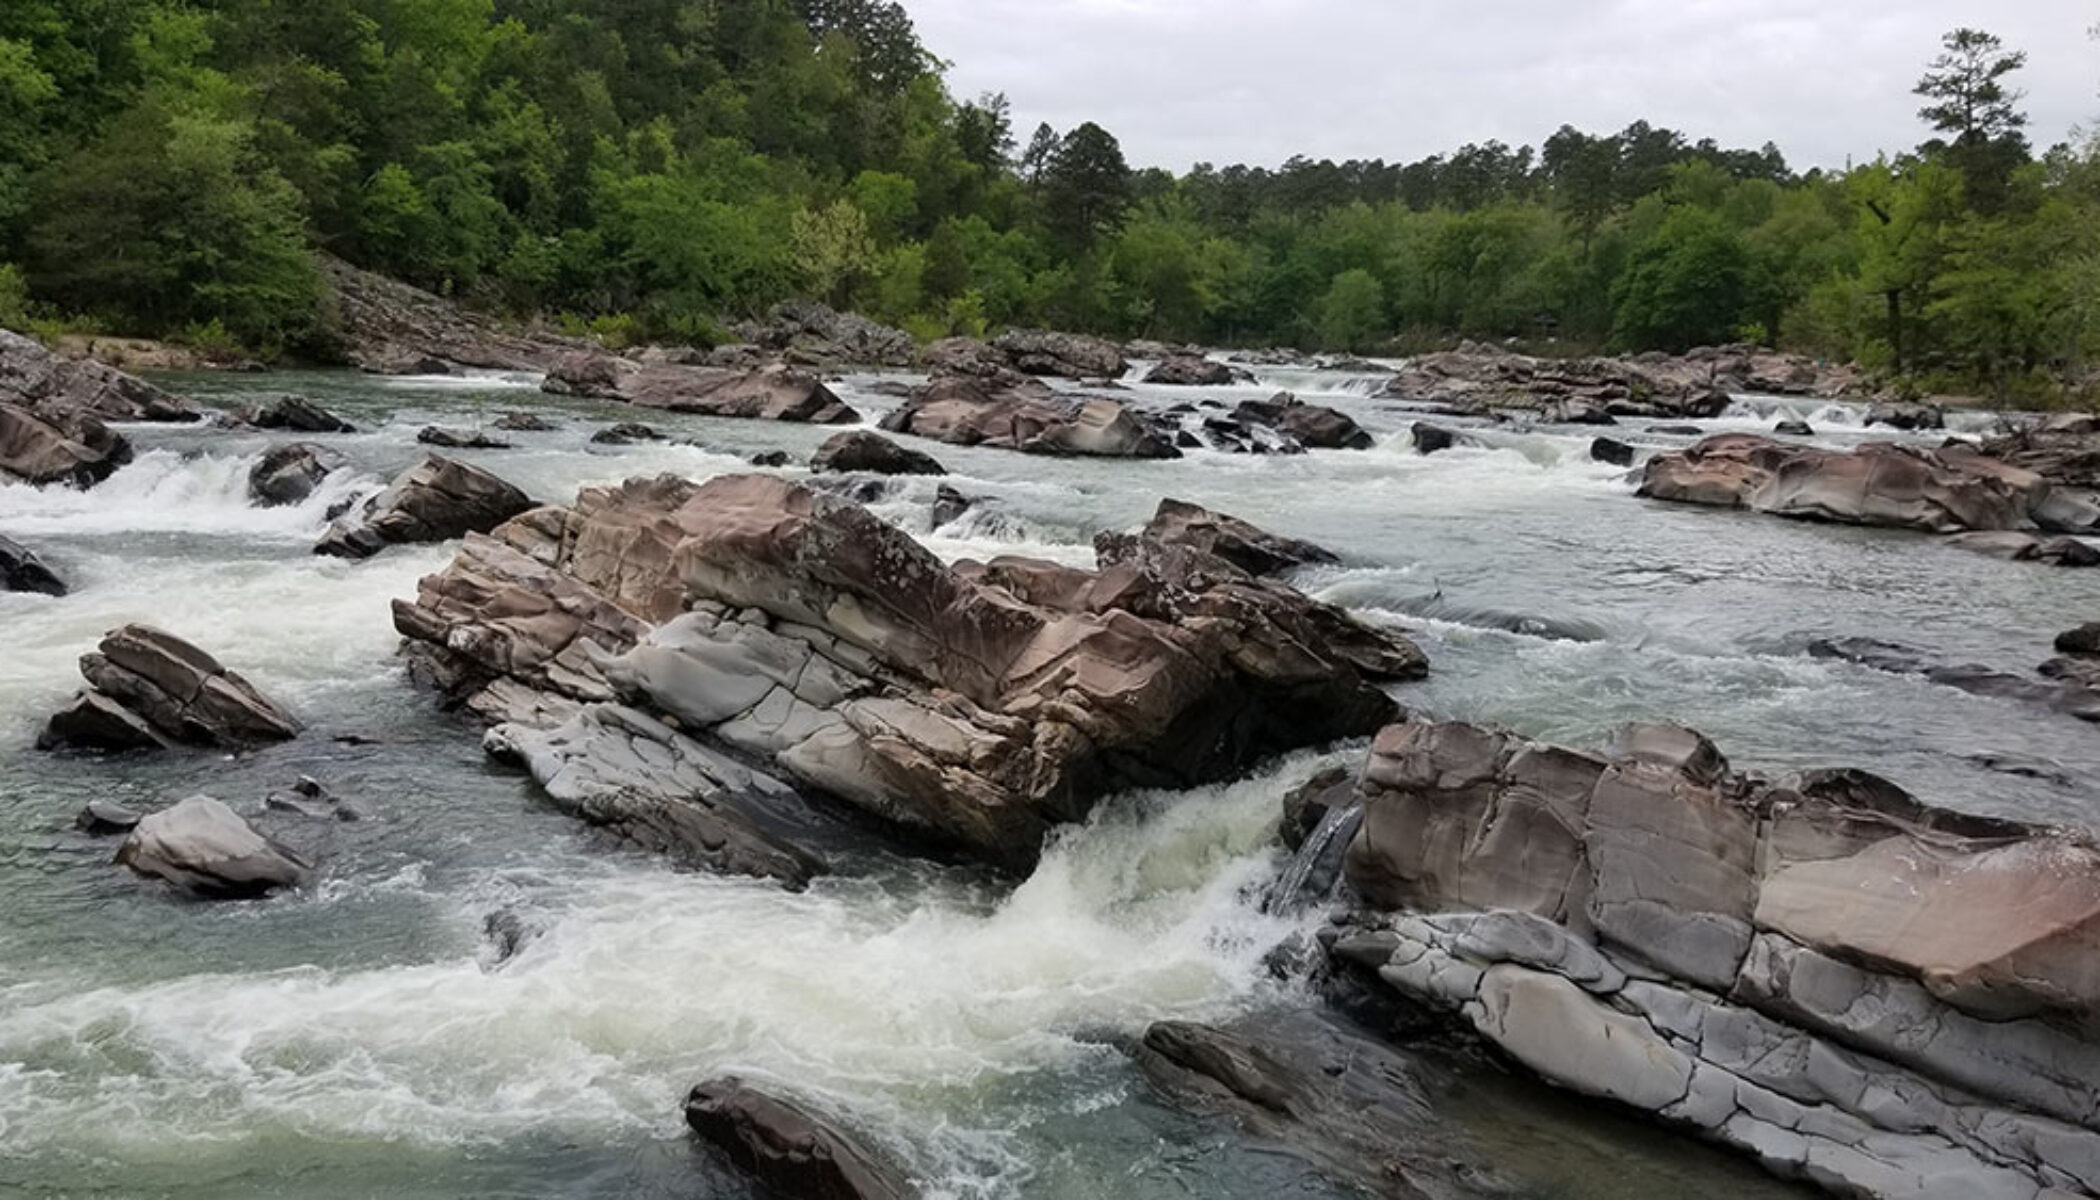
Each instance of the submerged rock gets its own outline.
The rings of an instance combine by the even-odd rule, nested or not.
[[[1383,913],[1327,934],[1329,953],[1413,1002],[1440,1009],[1544,1078],[1575,1091],[1617,1101],[1756,1156],[1770,1168],[1847,1195],[2022,1197],[2100,1185],[2100,1049],[2084,1031],[2100,1008],[2100,980],[2089,951],[2100,925],[2100,848],[2079,835],[1932,808],[1863,771],[1807,771],[1774,784],[1735,774],[1710,741],[1677,726],[1631,726],[1601,755],[1533,743],[1515,735],[1462,724],[1406,724],[1380,733],[1357,785],[1366,818],[1346,860],[1350,883]]]
[[[497,450],[513,448],[511,444],[488,436],[484,431],[435,426],[427,426],[418,431],[416,439],[419,443],[443,448]]]
[[[1411,1060],[1330,1016],[1302,1010],[1247,1017],[1223,1028],[1176,1021],[1155,1023],[1147,1029],[1133,1057],[1153,1088],[1178,1107],[1226,1118],[1252,1136],[1367,1194],[1403,1200],[1516,1193],[1488,1167],[1489,1151],[1469,1144],[1436,1109]]]
[[[887,475],[917,475],[938,476],[947,474],[946,469],[930,455],[904,447],[875,433],[855,430],[834,435],[820,446],[811,459],[811,470],[817,473],[840,472],[863,472]]]
[[[1775,424],[1773,432],[1781,436],[1806,437],[1815,437],[1815,431],[1807,422],[1799,420],[1780,420]]]
[[[111,632],[79,664],[90,688],[48,722],[37,744],[42,748],[72,747],[119,750],[183,744],[238,749],[294,738],[301,728],[297,720],[211,656],[190,643],[158,629],[134,624]]]
[[[581,353],[564,356],[549,369],[543,387],[550,393],[603,398],[666,411],[723,417],[762,419],[819,424],[851,424],[860,420],[859,414],[844,404],[815,376],[780,364],[753,370],[697,366],[661,361],[644,364],[602,353]]]
[[[1045,455],[1150,458],[1178,458],[1181,452],[1131,410],[1116,401],[1057,392],[1033,379],[1005,386],[969,376],[941,376],[917,391],[911,400],[882,419],[880,428],[962,446],[980,445]]]
[[[920,1195],[907,1176],[875,1148],[829,1119],[801,1105],[750,1086],[733,1077],[703,1083],[692,1090],[685,1103],[685,1119],[695,1134],[724,1154],[735,1167],[770,1192],[803,1200],[909,1200]]]
[[[599,430],[590,437],[591,444],[621,446],[663,440],[663,435],[648,425],[630,422],[623,422]]]
[[[2012,561],[2030,561],[2068,567],[2085,567],[2100,566],[2100,550],[2085,542],[2069,537],[2044,538],[2016,531],[1991,531],[1960,534],[1949,537],[1948,542],[1963,549]]]
[[[102,481],[133,458],[130,442],[87,411],[70,410],[42,413],[11,403],[0,403],[0,472],[33,484],[63,483],[84,489]]]
[[[0,590],[15,592],[32,592],[55,596],[65,596],[69,590],[66,585],[35,553],[6,537],[0,535]]]
[[[257,504],[268,507],[297,505],[309,499],[328,476],[341,468],[345,461],[339,453],[315,444],[301,442],[274,447],[265,454],[250,471],[248,486],[249,497]]]
[[[396,603],[396,625],[437,668],[429,673],[471,708],[498,680],[584,704],[583,724],[552,735],[496,729],[491,746],[513,747],[550,792],[631,759],[663,768],[659,794],[762,818],[804,793],[841,800],[917,837],[1016,868],[1032,864],[1050,827],[1082,818],[1104,793],[1130,786],[1185,786],[1226,777],[1265,755],[1368,731],[1395,712],[1377,681],[1420,676],[1427,666],[1415,646],[1198,549],[1143,535],[1102,538],[1097,572],[1015,558],[949,568],[903,533],[856,507],[772,476],[746,475],[695,485],[669,477],[583,492],[574,510],[544,509],[467,542],[454,566],[423,581],[417,601]],[[716,745],[757,768],[749,780],[698,752]],[[687,762],[707,779],[681,782]]]
[[[523,412],[513,412],[504,415],[493,422],[493,428],[507,432],[551,432],[561,427],[557,423],[536,414]]]
[[[302,886],[313,865],[290,849],[262,835],[226,805],[210,796],[198,795],[140,819],[120,847],[115,861],[146,877],[160,879],[206,899],[253,899],[280,889]]]
[[[397,478],[387,489],[367,502],[357,519],[334,522],[313,550],[316,554],[348,558],[368,558],[388,545],[445,541],[473,532],[485,532],[531,508],[533,503],[517,488],[481,468],[452,459],[432,455]]]

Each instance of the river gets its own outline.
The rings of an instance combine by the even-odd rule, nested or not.
[[[745,469],[751,451],[807,453],[832,430],[648,414],[541,396],[529,377],[402,378],[306,373],[175,377],[162,381],[212,404],[295,390],[366,430],[321,438],[353,463],[304,506],[265,511],[245,501],[246,472],[271,436],[131,426],[139,459],[87,493],[0,485],[0,531],[35,548],[76,587],[68,598],[0,594],[0,1195],[181,1197],[745,1196],[681,1131],[678,1099],[700,1079],[733,1071],[819,1101],[886,1144],[937,1197],[1340,1196],[1300,1164],[1157,1102],[1117,1046],[1159,1018],[1213,1020],[1309,997],[1263,965],[1270,949],[1320,918],[1264,915],[1259,900],[1283,862],[1272,839],[1282,791],[1361,746],[1295,755],[1229,786],[1119,797],[1056,842],[1032,877],[1008,889],[973,871],[871,857],[797,895],[758,881],[685,873],[596,844],[408,684],[387,607],[450,557],[451,547],[394,548],[363,564],[311,556],[328,508],[417,460],[416,429],[531,409],[562,422],[555,432],[506,434],[516,449],[464,453],[543,500],[567,502],[580,486],[669,471],[697,478]],[[1094,533],[1139,525],[1168,494],[1330,546],[1346,561],[1298,578],[1308,592],[1415,633],[1435,673],[1394,693],[1409,707],[1587,745],[1628,719],[1675,719],[1705,730],[1741,768],[1859,765],[1952,808],[2088,824],[2100,746],[2077,720],[1807,653],[1816,637],[1872,636],[2015,672],[2041,662],[2055,633],[2092,616],[2100,578],[1976,556],[1913,534],[1814,526],[1636,501],[1623,471],[1588,459],[1589,430],[1470,430],[1482,444],[1422,457],[1374,378],[1273,370],[1244,388],[1134,390],[1146,402],[1263,397],[1282,387],[1351,412],[1379,438],[1374,450],[1266,458],[1195,452],[1177,462],[1057,460],[930,446],[979,506],[945,529],[929,529],[934,480],[914,480],[872,507],[947,558],[1021,554],[1089,564]],[[93,761],[34,752],[36,725],[79,685],[75,660],[108,629],[135,620],[194,639],[309,722],[301,740],[241,758],[185,754]],[[1494,1148],[1528,1195],[1580,1198],[1795,1195],[1745,1164],[1467,1060],[1425,1065],[1456,1132]],[[72,831],[72,815],[93,798],[150,808],[205,790],[248,812],[304,774],[357,803],[366,821],[269,825],[325,862],[313,889],[249,905],[187,903],[109,864],[112,845]],[[1780,407],[1809,417],[1834,445],[1862,439],[1857,409],[1750,398],[1706,429],[1766,429]],[[483,921],[507,908],[544,932],[495,970]],[[639,418],[690,444],[589,445],[601,424]],[[854,376],[837,390],[871,415],[897,403]]]

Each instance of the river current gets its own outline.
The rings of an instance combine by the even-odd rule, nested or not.
[[[735,1072],[817,1101],[885,1143],[937,1197],[1322,1197],[1342,1194],[1291,1159],[1159,1103],[1117,1046],[1159,1018],[1213,1020],[1309,997],[1264,966],[1270,950],[1320,918],[1265,915],[1260,901],[1284,860],[1272,840],[1283,791],[1362,746],[1297,754],[1229,786],[1118,797],[1064,835],[1018,888],[963,870],[871,858],[796,895],[762,882],[685,873],[597,844],[407,682],[387,610],[453,548],[397,547],[361,564],[311,556],[328,508],[414,463],[423,424],[474,426],[518,410],[558,419],[555,432],[503,434],[514,450],[461,452],[547,502],[635,475],[733,473],[758,449],[806,456],[831,430],[642,413],[541,396],[530,377],[403,378],[307,373],[165,379],[211,404],[294,390],[355,421],[364,432],[320,437],[353,463],[303,506],[266,511],[245,501],[246,472],[275,437],[199,429],[129,426],[139,458],[91,492],[0,485],[0,531],[38,550],[76,589],[70,597],[0,596],[0,1196],[744,1197],[746,1190],[683,1137],[677,1102],[700,1079]],[[1055,460],[939,445],[953,487],[986,501],[944,529],[929,528],[934,480],[913,480],[872,507],[948,559],[1012,553],[1089,564],[1094,533],[1140,525],[1163,495],[1193,501],[1335,549],[1345,562],[1298,578],[1315,595],[1411,631],[1432,657],[1433,677],[1394,692],[1410,708],[1589,745],[1627,720],[1678,720],[1708,732],[1740,768],[1859,765],[1947,806],[2069,824],[2093,823],[2100,743],[2073,718],[1808,653],[1815,638],[1870,637],[1916,647],[1938,660],[2030,672],[2057,632],[2094,616],[2100,577],[1976,556],[1918,535],[1811,525],[1638,501],[1623,470],[1589,460],[1590,429],[1468,429],[1480,444],[1421,457],[1407,436],[1414,415],[1375,395],[1379,379],[1272,369],[1256,385],[1209,389],[1132,388],[1147,403],[1264,397],[1282,388],[1350,412],[1379,438],[1374,450],[1252,458],[1198,450],[1178,462]],[[254,755],[61,759],[32,750],[37,724],[79,685],[76,661],[108,628],[150,622],[197,642],[307,720],[306,737]],[[1455,1134],[1492,1148],[1529,1195],[1576,1198],[1794,1195],[1747,1165],[1470,1060],[1424,1067]],[[109,864],[112,845],[72,831],[72,815],[94,798],[150,808],[205,790],[244,811],[308,774],[367,813],[360,823],[268,825],[324,860],[313,889],[255,904],[188,903]],[[1863,439],[1856,408],[1748,397],[1704,430],[1766,430],[1778,415],[1805,415],[1832,445]],[[496,970],[483,921],[508,908],[543,932]],[[591,431],[637,418],[684,442],[595,447]],[[871,416],[897,403],[858,375],[836,389]],[[1654,446],[1685,443],[1634,423],[1610,433]]]

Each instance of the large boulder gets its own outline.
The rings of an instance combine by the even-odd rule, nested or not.
[[[952,375],[935,378],[882,420],[881,428],[966,447],[980,445],[1044,455],[1149,458],[1177,458],[1181,452],[1136,413],[1114,400],[1057,392],[1033,379],[1009,386],[971,376]]]
[[[1084,816],[1104,793],[1129,786],[1182,786],[1226,777],[1267,754],[1368,732],[1395,711],[1378,681],[1422,675],[1426,664],[1416,647],[1201,550],[1140,535],[1101,538],[1096,572],[1021,559],[947,567],[905,534],[854,505],[775,477],[751,474],[696,485],[670,478],[584,491],[574,509],[542,509],[468,543],[451,569],[424,580],[416,601],[396,603],[395,623],[435,665],[426,674],[475,711],[498,714],[536,707],[519,696],[564,698],[597,713],[611,705],[663,718],[652,726],[614,715],[630,746],[637,731],[659,744],[641,761],[699,761],[695,784],[668,793],[701,796],[712,813],[777,809],[789,790],[843,801],[911,834],[1017,868],[1032,863],[1049,828]],[[666,738],[661,730],[757,766],[771,781],[737,777]],[[519,754],[552,790],[579,754]],[[547,736],[542,728],[494,734],[500,743],[531,745]],[[558,739],[590,759],[591,730],[574,728]]]
[[[1224,386],[1253,380],[1251,373],[1196,354],[1177,354],[1158,363],[1145,375],[1145,382],[1158,385],[1183,386]]]
[[[1241,402],[1234,410],[1234,417],[1242,422],[1267,426],[1285,433],[1307,449],[1368,450],[1375,441],[1354,419],[1335,409],[1305,403],[1285,392],[1267,401],[1251,400]]]
[[[779,364],[752,370],[688,365],[665,361],[642,363],[602,353],[581,352],[564,356],[551,366],[542,387],[550,393],[610,399],[638,406],[688,414],[820,424],[851,424],[860,421],[860,415],[840,401],[816,376]]]
[[[2100,1051],[2090,1033],[2100,1012],[2100,848],[2087,836],[1933,808],[1863,771],[1811,770],[1772,783],[1735,773],[1707,740],[1676,726],[1633,726],[1602,753],[1581,753],[1466,724],[1409,724],[1381,731],[1357,784],[1364,820],[1346,858],[1349,881],[1382,915],[1324,935],[1330,954],[1416,1003],[1439,1009],[1553,1083],[1648,1112],[1843,1195],[2031,1197],[2052,1187],[2080,1193],[2100,1185]]]
[[[367,501],[358,517],[334,522],[314,549],[316,554],[348,558],[368,558],[388,545],[446,541],[473,532],[485,532],[533,507],[524,492],[477,466],[433,455],[397,478],[386,490]]]
[[[930,455],[904,447],[875,433],[856,430],[837,434],[826,440],[813,455],[810,466],[813,473],[862,472],[887,475],[946,475],[946,469]]]
[[[45,749],[68,745],[99,749],[125,749],[182,744],[238,750],[292,738],[301,730],[298,721],[241,677],[189,642],[152,627],[133,624],[111,632],[79,664],[90,689],[49,721],[38,744]]]
[[[695,1134],[721,1152],[739,1170],[771,1194],[803,1200],[910,1200],[920,1194],[905,1174],[882,1153],[832,1120],[799,1104],[755,1088],[733,1077],[695,1086],[685,1102],[685,1119]]]
[[[301,886],[310,876],[312,864],[290,849],[261,834],[225,804],[209,796],[197,795],[139,819],[120,847],[114,861],[145,877],[160,879],[197,896],[214,899],[253,899],[277,890]]]
[[[1014,368],[1028,375],[1059,376],[1077,379],[1118,379],[1128,371],[1128,364],[1119,347],[1102,339],[1066,333],[1018,329],[1007,332],[994,341],[993,346],[1007,357]]]
[[[1682,451],[1655,455],[1645,465],[1639,495],[1660,500],[1746,509],[1786,517],[1913,529],[1938,533],[2046,528],[2075,533],[2100,524],[2100,509],[2054,489],[2036,474],[1993,460],[1958,444],[1933,451],[1886,443],[1870,443],[1846,452],[1776,441],[1753,434],[1722,434],[1701,441]]]
[[[1315,543],[1274,535],[1243,520],[1171,498],[1162,500],[1150,522],[1144,527],[1144,537],[1166,544],[1185,545],[1205,554],[1213,554],[1255,576],[1280,574],[1304,565],[1339,563],[1339,557]]]
[[[38,412],[12,403],[0,403],[0,472],[37,485],[60,483],[85,488],[103,480],[132,459],[132,448],[127,439],[84,410],[71,410]]]
[[[300,442],[277,446],[267,451],[250,471],[247,490],[253,502],[265,507],[298,505],[309,499],[326,478],[345,465],[343,457],[333,450],[311,443]]]
[[[10,539],[0,535],[0,591],[40,593],[53,596],[65,596],[68,591],[66,584],[33,552]]]
[[[97,361],[67,359],[51,352],[33,339],[0,329],[0,402],[21,406],[53,418],[80,413],[106,421],[195,421],[207,416],[205,410],[190,401]]]

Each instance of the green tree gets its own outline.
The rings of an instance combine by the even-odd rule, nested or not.
[[[1927,100],[1918,116],[1949,140],[1927,147],[1941,154],[1964,175],[1969,203],[1986,214],[1999,212],[2006,202],[2008,182],[2013,171],[2028,159],[2028,146],[2022,132],[2028,117],[2016,107],[2025,94],[2007,85],[2006,78],[2026,65],[2026,53],[2007,49],[1998,37],[1979,30],[1961,27],[1944,36],[1941,50],[1913,91]]]
[[[792,263],[802,284],[812,294],[833,304],[842,304],[876,264],[876,250],[866,214],[848,200],[839,200],[821,209],[806,209],[794,215],[791,237]]]
[[[1682,352],[1695,346],[1735,341],[1742,326],[1750,293],[1750,259],[1739,237],[1714,213],[1688,205],[1673,208],[1652,237],[1637,248],[1615,291],[1614,345],[1630,350],[1659,349]]]
[[[1385,299],[1382,284],[1369,272],[1358,267],[1335,276],[1318,306],[1319,335],[1325,349],[1359,353],[1368,349],[1385,328]]]
[[[1068,247],[1083,251],[1118,224],[1132,199],[1132,174],[1117,140],[1100,126],[1088,121],[1064,136],[1042,173],[1044,222]]]

